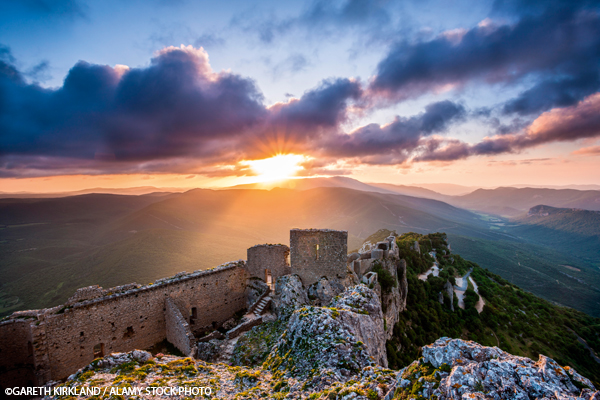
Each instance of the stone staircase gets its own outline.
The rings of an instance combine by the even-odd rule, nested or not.
[[[264,310],[270,303],[272,299],[270,296],[266,296],[261,299],[254,310],[253,313],[257,317],[261,315]]]

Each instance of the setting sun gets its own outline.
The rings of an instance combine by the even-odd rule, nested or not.
[[[292,154],[280,154],[273,157],[259,160],[243,161],[241,164],[249,166],[257,175],[257,182],[263,182],[287,179],[295,175],[305,168],[299,164],[307,159],[307,156]]]

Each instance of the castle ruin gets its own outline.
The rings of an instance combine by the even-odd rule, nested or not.
[[[248,283],[251,278],[259,278],[271,286],[279,277],[292,273],[298,274],[306,287],[324,276],[333,279],[347,275],[347,231],[309,229],[305,230],[295,229],[290,232],[290,247],[283,245],[259,245],[248,249],[248,260],[228,263],[210,270],[182,273],[145,285],[130,284],[108,289],[95,286],[80,289],[63,305],[41,310],[18,311],[0,322],[0,386],[40,386],[51,380],[62,380],[97,358],[115,352],[124,352],[136,349],[146,349],[166,339],[187,355],[194,355],[198,335],[213,331],[236,314],[247,309]],[[244,323],[249,327],[260,323],[260,318]],[[232,329],[238,335],[243,325]]]

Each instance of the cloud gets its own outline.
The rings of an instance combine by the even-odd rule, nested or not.
[[[589,147],[585,147],[575,151],[571,154],[578,155],[583,155],[596,156],[600,155],[600,146],[591,146]]]
[[[531,0],[494,0],[492,7],[493,12],[498,13],[504,13],[512,15],[538,15],[543,13],[548,10],[574,10],[597,7],[600,3],[598,0],[547,0],[543,1]]]
[[[194,47],[201,47],[205,48],[216,47],[223,47],[226,43],[225,39],[220,36],[216,35],[212,33],[206,33],[199,36],[194,42]]]
[[[114,67],[78,62],[68,73],[62,86],[56,89],[48,89],[26,82],[22,74],[11,64],[0,60],[0,166],[4,176],[70,173],[92,173],[175,172],[189,173],[253,157],[267,157],[277,150],[307,149],[312,139],[336,130],[348,117],[348,105],[360,102],[362,94],[361,82],[344,78],[326,80],[300,97],[266,107],[262,95],[253,80],[228,72],[214,72],[210,66],[207,53],[202,49],[182,46],[165,48],[156,54],[147,68]]]
[[[197,174],[211,176],[241,176],[253,173],[238,162],[265,158],[281,153],[303,154],[317,159],[305,165],[305,175],[344,173],[361,164],[406,166],[413,162],[452,161],[469,157],[518,152],[531,147],[550,143],[600,137],[600,93],[592,94],[572,105],[544,112],[531,123],[517,118],[507,125],[491,119],[496,134],[473,144],[462,142],[449,134],[456,125],[473,116],[491,118],[489,109],[470,112],[460,103],[447,100],[430,103],[420,113],[396,118],[388,124],[368,123],[347,133],[343,128],[358,115],[363,116],[373,109],[372,94],[358,79],[342,78],[326,79],[297,98],[291,97],[282,102],[266,106],[262,93],[252,79],[226,71],[214,72],[204,49],[190,46],[164,48],[155,55],[148,66],[136,68],[90,64],[82,61],[73,66],[60,87],[51,89],[27,81],[24,74],[18,70],[8,48],[0,49],[0,176],[8,177],[74,174],[165,173]]]
[[[590,96],[573,106],[553,109],[543,113],[521,132],[507,135],[499,135],[489,138],[485,138],[480,142],[472,145],[456,141],[435,141],[424,146],[425,150],[423,154],[415,158],[415,161],[451,161],[478,155],[493,155],[518,152],[525,149],[549,143],[574,141],[583,139],[600,137],[600,92]],[[595,147],[577,150],[574,154],[593,154]],[[441,146],[446,143],[446,147]]]
[[[49,72],[50,66],[48,61],[44,60],[39,63],[28,70],[28,71],[24,74],[36,82],[44,82],[49,80],[52,78]]]
[[[323,145],[323,153],[331,156],[348,157],[362,157],[366,163],[377,164],[400,164],[406,161],[410,155],[420,144],[423,138],[433,134],[446,131],[451,123],[461,120],[465,117],[466,111],[462,105],[447,100],[428,105],[423,113],[410,117],[396,117],[394,121],[388,125],[370,124],[362,127],[349,134],[341,134],[327,138]]]
[[[96,153],[113,154],[117,161],[141,160],[201,154],[210,151],[209,141],[238,135],[257,124],[267,115],[262,102],[262,95],[252,80],[228,72],[214,73],[210,67],[207,54],[203,50],[190,47],[170,48],[160,51],[147,68],[124,69],[78,62],[69,72],[62,87],[55,90],[44,89],[34,84],[29,86],[18,71],[8,63],[0,63],[0,130],[4,133],[0,138],[0,154],[57,156],[93,159]]]
[[[299,53],[293,53],[273,67],[273,74],[277,79],[289,73],[296,73],[305,70],[310,64],[307,58],[303,55]]]
[[[338,36],[349,30],[357,30],[361,39],[369,41],[378,41],[385,40],[396,31],[391,11],[394,7],[398,8],[398,2],[394,1],[347,0],[337,1],[314,0],[295,16],[286,18],[279,18],[272,13],[263,14],[254,10],[247,10],[232,18],[230,25],[242,29],[243,31],[256,34],[259,40],[266,44],[271,44],[277,38],[283,35],[299,31],[311,36],[315,35],[321,38],[325,36]]]
[[[428,41],[396,43],[378,65],[369,89],[375,97],[382,96],[395,102],[442,90],[457,89],[474,82],[492,84],[512,84],[521,82],[527,76],[537,84],[506,105],[505,112],[529,113],[572,104],[600,88],[598,73],[600,62],[600,18],[596,12],[582,12],[574,10],[549,10],[542,15],[525,17],[514,24],[497,25],[487,20],[470,30],[451,35],[444,33]]]

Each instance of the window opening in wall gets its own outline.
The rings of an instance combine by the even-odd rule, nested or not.
[[[192,307],[190,310],[190,324],[194,324],[197,318],[197,309],[196,307]]]
[[[316,247],[316,259],[320,258],[319,257],[319,244],[317,244]]]
[[[270,270],[269,269],[265,269],[265,280],[270,289],[273,290],[274,288],[272,274]]]
[[[93,357],[95,358],[104,357],[104,344],[102,343],[98,343],[100,344],[96,344],[93,349]]]

